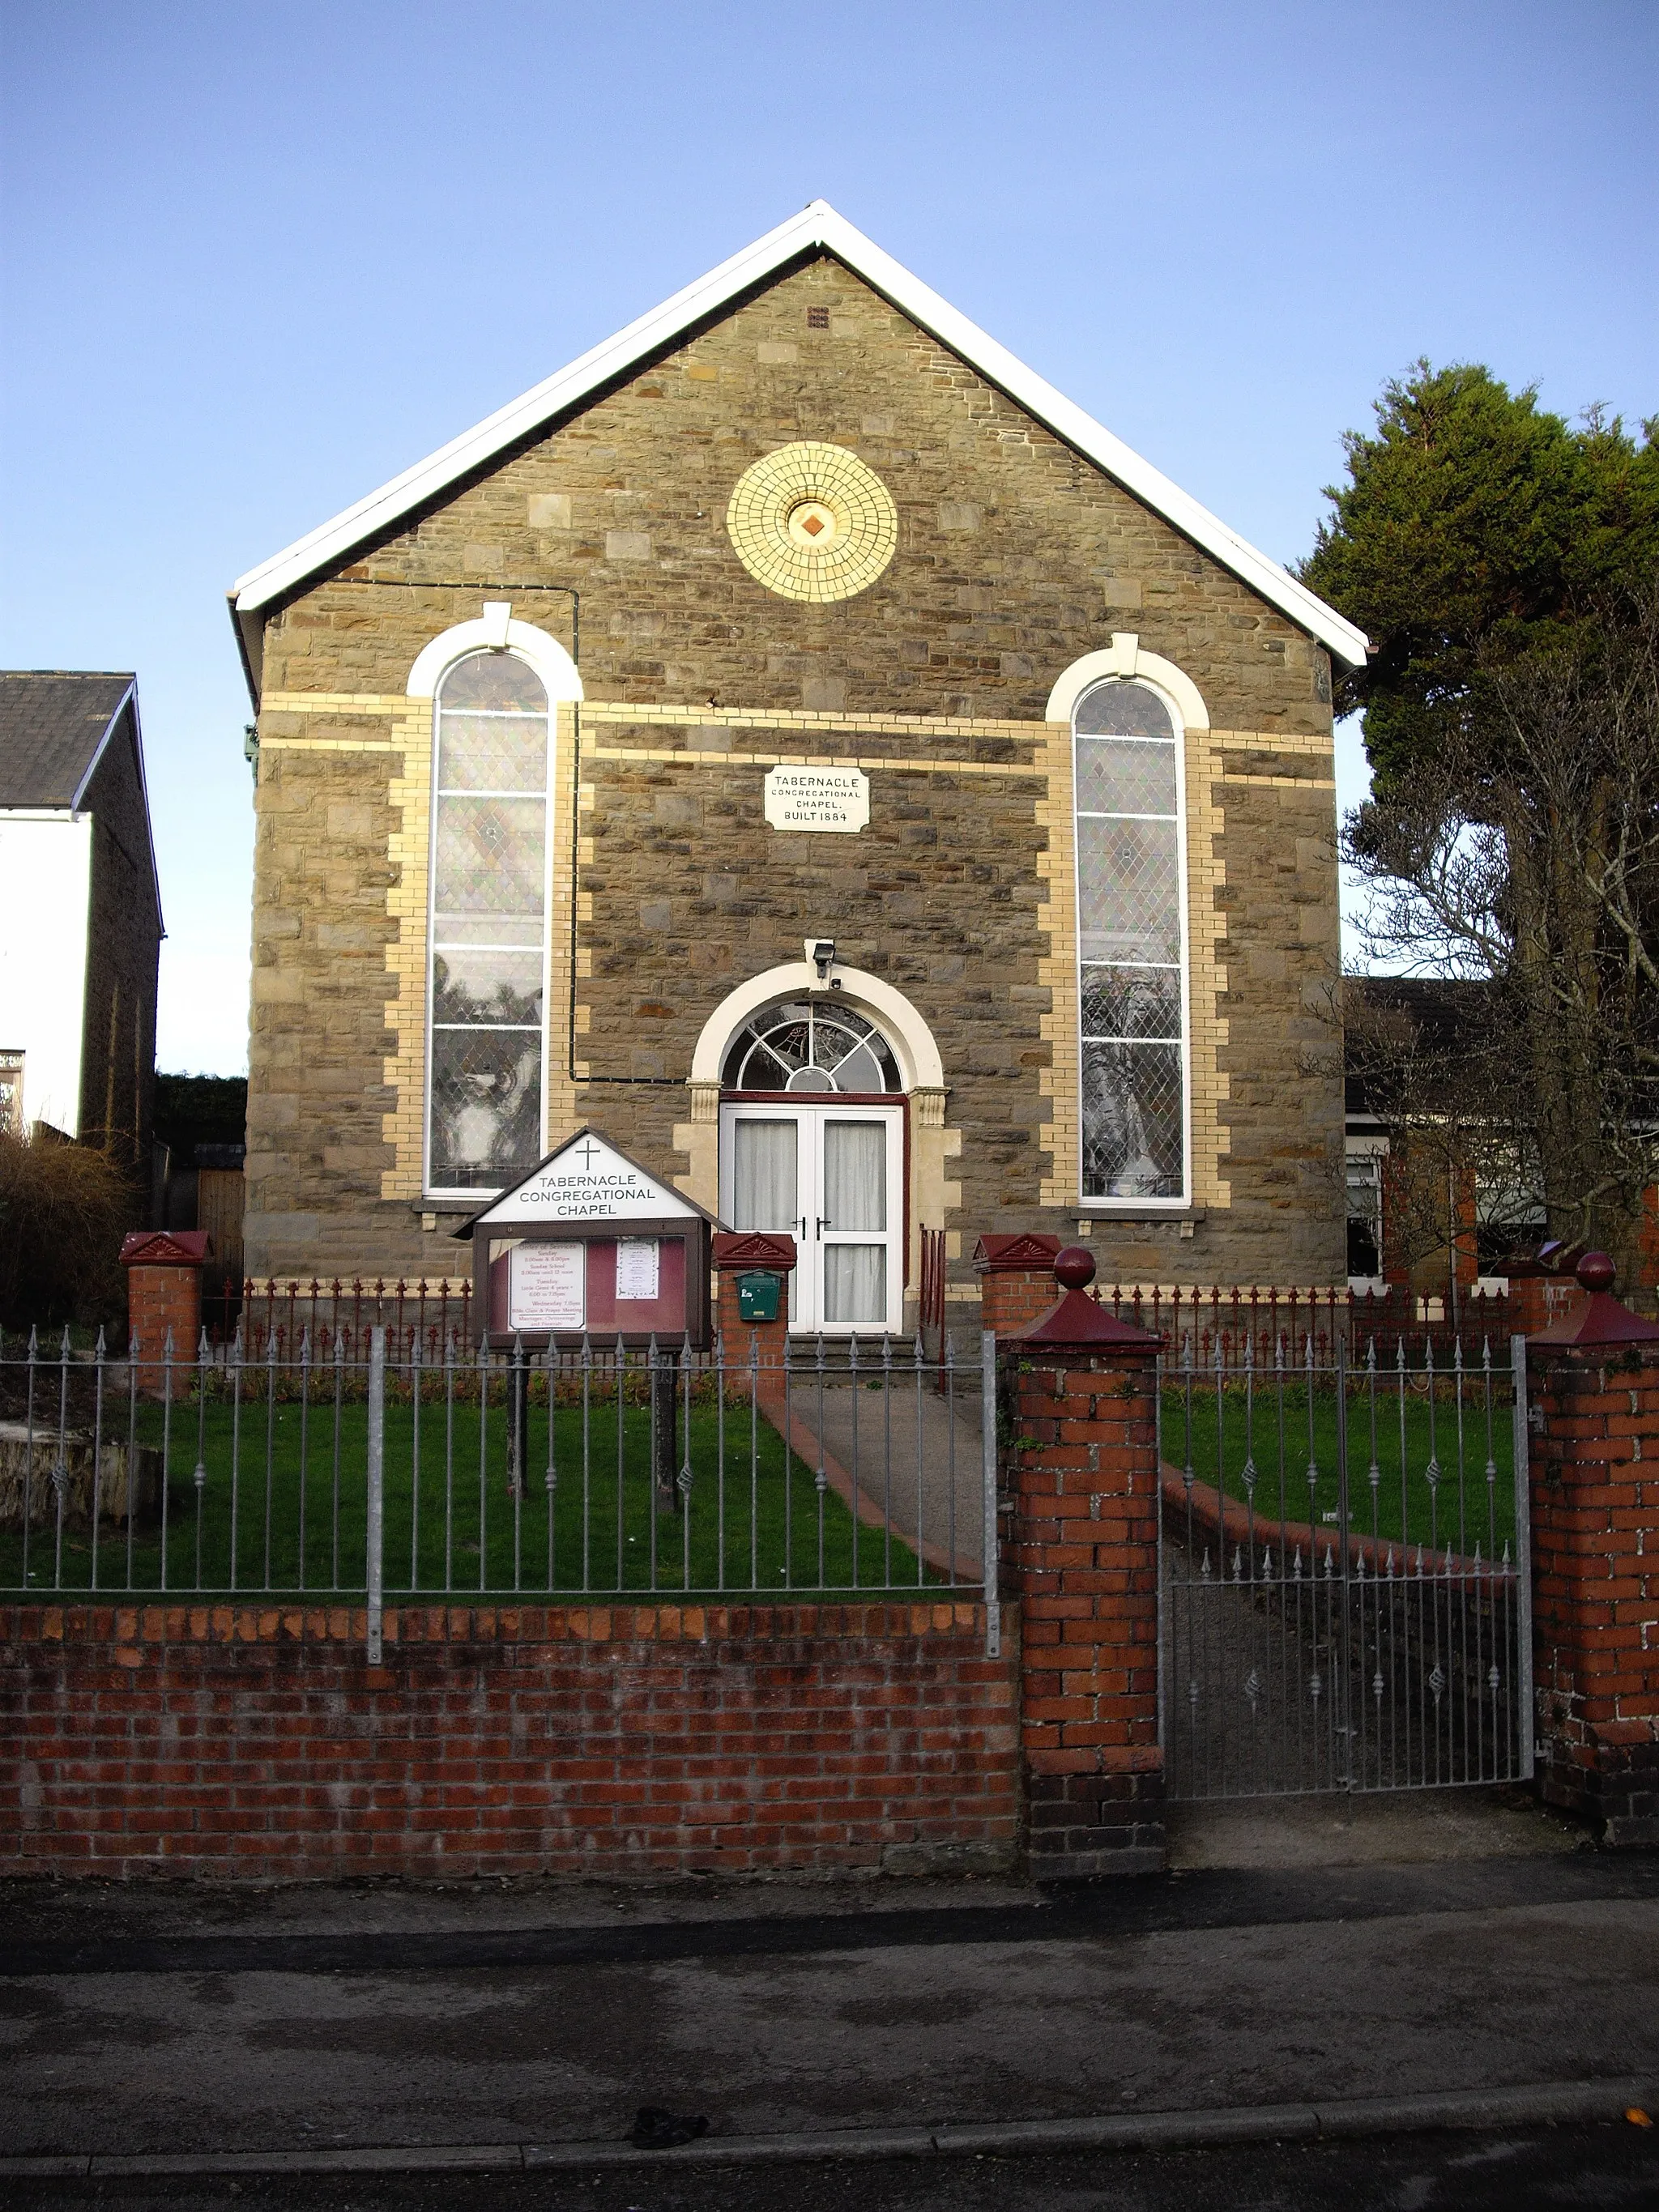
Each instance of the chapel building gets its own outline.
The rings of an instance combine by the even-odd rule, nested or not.
[[[799,1244],[792,1324],[830,1332],[913,1325],[922,1230],[945,1231],[954,1319],[972,1320],[974,1243],[984,1233],[1036,1229],[1091,1238],[1107,1283],[1335,1285],[1346,1277],[1331,662],[1360,663],[1364,636],[819,203],[238,583],[232,611],[258,716],[246,1253],[254,1277],[452,1279],[465,1272],[453,1229],[584,1123],[734,1227],[790,1231]]]

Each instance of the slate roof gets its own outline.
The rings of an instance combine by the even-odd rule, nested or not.
[[[1486,981],[1383,975],[1346,979],[1344,990],[1366,1015],[1395,1016],[1407,1026],[1441,1082],[1454,1085],[1462,1057],[1476,1060],[1485,1048],[1492,986]],[[1368,1064],[1373,1048],[1361,1023],[1351,1022],[1345,1041],[1345,1103],[1349,1115],[1370,1115],[1380,1110],[1370,1095]]]
[[[136,679],[131,673],[43,671],[0,672],[0,807],[69,807],[76,804],[116,715],[132,692]]]

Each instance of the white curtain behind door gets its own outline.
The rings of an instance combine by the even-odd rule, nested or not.
[[[827,1121],[824,1127],[824,1229],[830,1232],[884,1232],[887,1226],[886,1127],[878,1121]],[[854,1244],[827,1241],[823,1250],[825,1322],[884,1324],[887,1316],[885,1244]]]
[[[733,1126],[732,1225],[736,1230],[798,1234],[800,1214],[797,1122],[793,1119],[773,1121],[740,1119]]]

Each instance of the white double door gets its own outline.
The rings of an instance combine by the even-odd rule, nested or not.
[[[791,1234],[797,1241],[798,1263],[790,1293],[791,1328],[796,1331],[844,1333],[860,1329],[898,1331],[902,1324],[903,1273],[903,1119],[902,1108],[798,1106],[779,1103],[722,1108],[720,1214],[732,1228]]]

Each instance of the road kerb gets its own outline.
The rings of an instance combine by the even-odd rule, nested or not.
[[[1617,2120],[1627,2107],[1659,2106],[1659,2076],[1641,2076],[1285,2104],[1088,2116],[1073,2118],[926,2127],[827,2130],[742,2136],[710,2136],[662,2151],[641,2150],[625,2141],[366,2146],[160,2154],[51,2154],[0,2158],[0,2180],[252,2174],[606,2170],[737,2165],[755,2166],[955,2157],[998,2157],[1115,2151],[1170,2151],[1237,2143]]]

